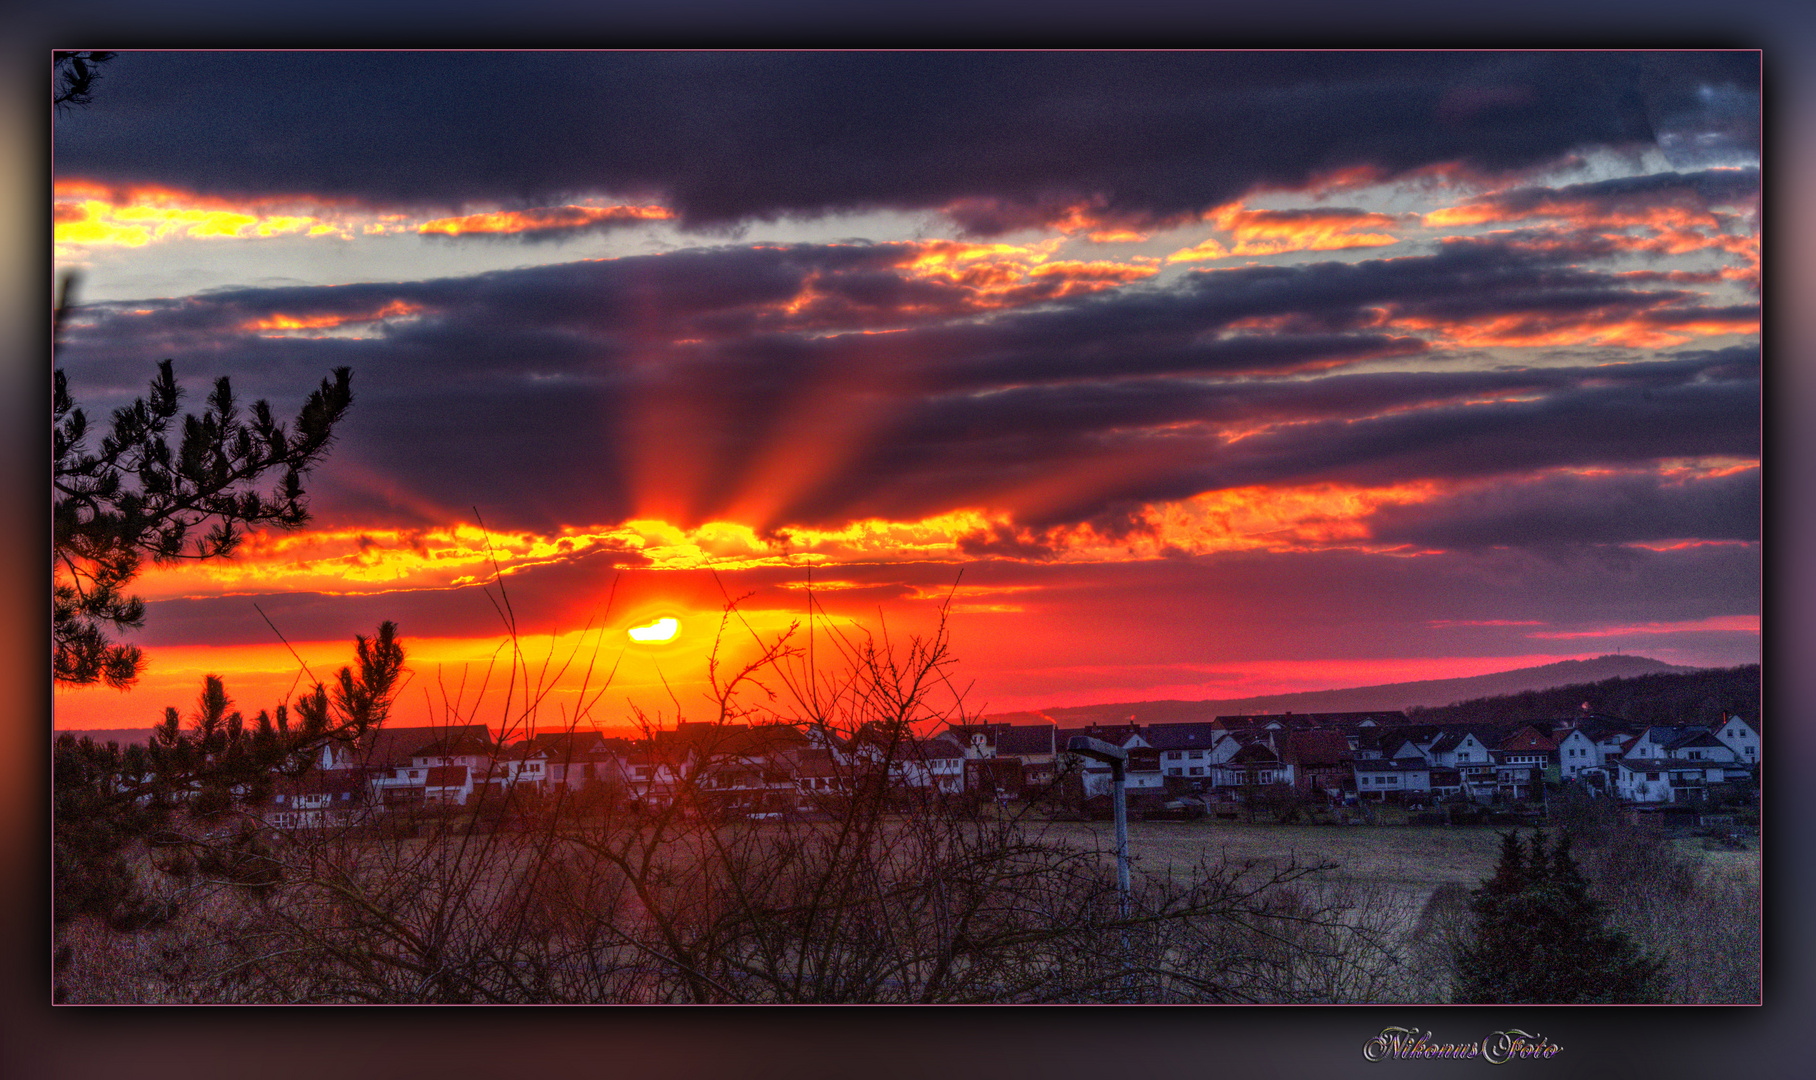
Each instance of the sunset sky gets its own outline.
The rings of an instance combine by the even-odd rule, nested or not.
[[[469,711],[497,726],[506,668],[495,565],[536,680],[560,687],[543,719],[621,723],[629,706],[704,716],[699,683],[727,595],[758,633],[778,633],[816,601],[830,625],[906,637],[950,597],[957,676],[974,711],[1159,698],[1214,698],[1458,676],[1622,651],[1695,666],[1757,662],[1760,650],[1759,70],[1757,53],[170,53],[125,53],[105,66],[91,107],[62,112],[55,123],[55,262],[80,273],[79,312],[58,360],[94,421],[138,395],[169,356],[196,412],[216,375],[288,416],[333,367],[352,367],[355,403],[332,453],[310,478],[311,525],[252,536],[232,560],[147,569],[146,672],[136,689],[57,691],[58,727],[147,726],[217,672],[248,712],[277,703],[299,682],[289,643],[319,677],[348,660],[352,636],[396,620],[415,671],[397,722],[422,723]],[[626,632],[666,615],[680,624],[672,643],[635,643]],[[734,660],[751,647],[741,623],[721,648]]]

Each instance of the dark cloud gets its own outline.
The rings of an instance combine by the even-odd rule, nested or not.
[[[1687,173],[1669,172],[1555,187],[1523,187],[1496,193],[1462,205],[1491,211],[1511,219],[1536,215],[1575,216],[1591,210],[1602,214],[1662,207],[1686,207],[1700,210],[1746,203],[1759,195],[1760,174],[1758,168],[1730,168]]]
[[[1757,541],[1760,535],[1761,487],[1757,468],[1732,474],[1700,479],[1679,479],[1647,473],[1606,476],[1556,475],[1533,479],[1516,478],[1465,494],[1428,503],[1385,507],[1371,515],[1368,523],[1375,540],[1448,548],[1551,547],[1560,545],[1653,542],[1685,539]]]
[[[503,526],[615,522],[643,511],[650,483],[671,488],[667,513],[704,521],[753,494],[757,466],[785,446],[818,472],[774,499],[763,529],[867,517],[914,518],[963,506],[1008,506],[1029,526],[1097,519],[1125,503],[1263,483],[1463,478],[1700,455],[1754,456],[1758,449],[1758,350],[1703,351],[1647,362],[1494,371],[1431,345],[1450,329],[1486,325],[1670,327],[1709,321],[1745,326],[1758,318],[1753,306],[1707,306],[1701,293],[1560,262],[1542,253],[1484,239],[1399,258],[1191,272],[1169,286],[1145,284],[977,317],[972,303],[910,268],[918,248],[910,244],[721,248],[557,265],[419,282],[232,290],[93,310],[62,358],[86,404],[105,408],[141,391],[150,356],[178,352],[183,376],[230,374],[247,397],[309,385],[337,364],[353,366],[358,404],[320,491],[319,509],[351,515],[381,507],[484,508]],[[284,337],[253,329],[276,316],[363,326],[366,337]],[[1455,356],[1453,370],[1343,374],[1340,369],[1368,359]],[[829,294],[855,310],[834,318],[812,305]],[[828,333],[828,329],[896,323],[897,333]],[[352,483],[369,473],[390,486]],[[1077,475],[1069,493],[1052,478]]]
[[[668,358],[689,352],[674,343],[704,340],[727,343],[698,357],[737,366],[751,356],[773,365],[785,353],[822,353],[834,363],[939,371],[947,387],[1176,372],[1262,373],[1422,350],[1417,339],[1372,329],[1397,319],[1462,323],[1511,315],[1624,319],[1645,313],[1664,322],[1753,316],[1752,307],[1705,307],[1691,290],[1645,288],[1646,282],[1564,263],[1555,255],[1489,239],[1445,243],[1433,255],[1191,272],[1171,288],[1136,285],[1043,307],[1040,293],[999,300],[956,282],[919,276],[910,265],[921,249],[908,243],[698,249],[662,255],[550,265],[419,282],[224,290],[177,299],[98,306],[70,336],[71,350],[90,359],[171,350],[220,349],[223,332],[253,333],[272,316],[362,324],[395,305],[408,317],[391,325],[374,347],[441,353],[436,378],[448,377],[448,362],[476,370],[503,364],[564,369],[624,360],[631,349],[664,346]],[[906,335],[819,337],[837,330],[918,327]],[[1277,322],[1266,335],[1222,337],[1253,319]],[[985,303],[1007,309],[997,319],[969,320]]]
[[[1658,117],[1681,144],[1713,132],[1731,149],[1747,150],[1744,130],[1704,101],[1711,86],[1743,105],[1758,98],[1756,54],[1527,52],[1417,53],[720,53],[143,53],[126,53],[109,66],[105,101],[58,120],[56,146],[59,174],[119,183],[154,183],[228,196],[307,194],[389,206],[548,205],[580,192],[664,202],[690,227],[861,208],[951,209],[966,226],[983,234],[1054,219],[1083,204],[1108,222],[1174,220],[1264,188],[1297,188],[1344,169],[1390,178],[1441,165],[1493,177],[1556,162],[1583,148],[1651,146]]]

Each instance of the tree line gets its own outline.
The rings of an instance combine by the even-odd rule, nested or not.
[[[1754,664],[1721,669],[1648,674],[1470,700],[1440,707],[1417,707],[1406,710],[1410,721],[1422,724],[1551,720],[1580,715],[1586,702],[1590,711],[1643,724],[1669,724],[1690,723],[1718,726],[1726,715],[1737,714],[1758,730],[1760,719],[1761,685],[1760,665]]]

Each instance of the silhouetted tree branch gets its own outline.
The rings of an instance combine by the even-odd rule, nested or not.
[[[140,648],[112,641],[110,634],[143,626],[144,602],[124,591],[148,557],[158,563],[229,556],[250,526],[270,525],[293,530],[309,520],[301,478],[327,453],[336,427],[352,403],[350,368],[340,367],[311,394],[290,426],[275,420],[269,403],[260,399],[244,419],[227,377],[218,378],[203,414],[184,416],[180,441],[173,447],[168,436],[182,394],[169,359],[162,361],[148,395],[113,413],[111,428],[91,450],[88,415],[71,398],[63,369],[55,370],[53,392],[53,675],[65,686],[102,683],[122,689],[134,684],[144,661]],[[270,473],[278,479],[264,492],[257,485]]]
[[[58,51],[53,54],[53,69],[54,107],[87,106],[92,102],[93,83],[99,78],[99,66],[114,58],[116,54],[111,51]]]

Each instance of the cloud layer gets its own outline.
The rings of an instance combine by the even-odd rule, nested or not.
[[[1100,221],[1142,225],[1201,213],[1262,189],[1303,189],[1344,175],[1388,180],[1439,167],[1492,177],[1546,165],[1591,146],[1627,149],[1656,145],[1661,121],[1674,133],[1715,116],[1729,145],[1756,152],[1757,140],[1704,100],[1708,88],[1757,101],[1758,57],[1747,53],[619,53],[220,53],[128,53],[108,69],[109,108],[63,119],[56,132],[59,171],[106,181],[149,181],[219,195],[309,194],[391,207],[502,201],[544,207],[575,193],[600,191],[661,202],[693,227],[866,208],[949,209],[967,230],[982,236],[1059,221],[1083,205]]]
[[[156,360],[169,355],[194,393],[217,374],[283,410],[333,366],[353,367],[356,405],[331,456],[309,480],[316,522],[304,534],[252,536],[235,563],[147,570],[151,646],[266,640],[263,610],[299,639],[340,637],[394,616],[415,636],[490,641],[498,615],[480,587],[500,573],[527,627],[553,631],[676,605],[692,625],[738,594],[779,626],[804,608],[807,570],[827,613],[898,620],[950,596],[986,689],[1034,706],[1043,685],[1089,697],[1240,683],[1242,664],[1413,662],[1621,647],[1629,638],[1676,662],[1731,662],[1757,649],[1761,358],[1757,57],[1754,53],[126,53],[107,68],[106,101],[58,118],[57,257],[124,281],[207,282],[132,293],[124,284],[77,312],[57,360],[95,419],[141,392]]]

